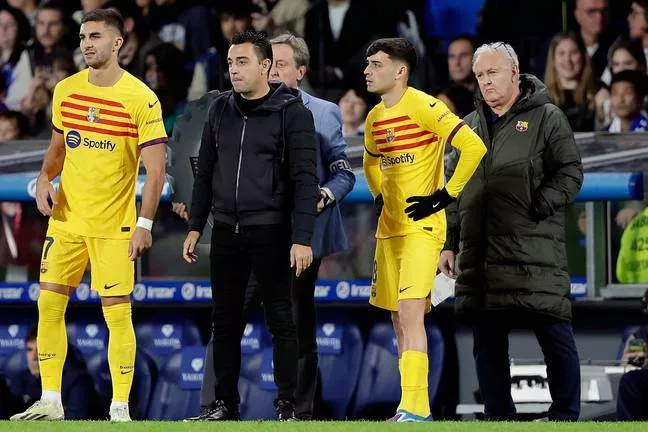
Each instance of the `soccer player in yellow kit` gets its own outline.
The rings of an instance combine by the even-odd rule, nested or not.
[[[166,135],[159,101],[154,93],[142,82],[119,67],[117,56],[123,42],[123,19],[116,11],[100,9],[83,16],[80,32],[80,46],[88,68],[58,83],[53,96],[53,133],[37,182],[36,197],[39,210],[51,219],[42,252],[37,343],[42,389],[41,399],[24,412],[14,416],[11,420],[57,420],[65,418],[61,398],[62,371],[67,351],[67,340],[64,316],[69,297],[80,282],[89,260],[91,264],[92,289],[100,293],[103,312],[109,332],[108,357],[113,389],[110,417],[112,421],[129,421],[128,398],[133,379],[136,342],[132,323],[130,297],[134,283],[134,260],[152,245],[151,228],[164,181]],[[140,155],[147,173],[139,219],[136,224],[135,191]],[[60,174],[61,178],[58,194],[50,182]]]
[[[450,112],[443,102],[407,85],[408,79],[417,62],[416,51],[405,38],[377,39],[367,50],[367,65],[365,72],[368,91],[380,95],[382,101],[370,111],[365,124],[365,148],[363,164],[368,185],[377,205],[381,209],[376,236],[377,240],[370,304],[391,311],[393,325],[397,336],[402,393],[400,405],[392,420],[402,422],[431,420],[428,391],[428,370],[427,341],[424,324],[424,314],[430,310],[430,297],[439,258],[446,236],[445,207],[457,197],[476,169],[486,151],[483,142],[465,123]],[[461,154],[455,173],[445,186],[443,159],[446,142],[460,150]]]

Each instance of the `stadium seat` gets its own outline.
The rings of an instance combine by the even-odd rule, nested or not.
[[[16,387],[14,383],[14,379],[18,376],[21,371],[27,369],[27,363],[26,354],[24,350],[18,350],[20,351],[15,351],[10,355],[5,358],[4,367],[2,373],[5,377],[9,389]]]
[[[25,339],[30,328],[30,325],[23,322],[10,322],[7,324],[0,324],[0,373],[4,370],[4,365],[13,354],[24,349],[25,345]],[[24,352],[22,356],[24,359]]]
[[[361,367],[363,351],[363,344],[360,331],[354,323],[327,321],[318,323],[316,333],[319,356],[319,370],[321,377],[322,397],[325,402],[330,405],[332,417],[336,419],[344,419],[356,386]]]
[[[398,368],[398,352],[395,334],[391,323],[380,323],[375,325],[370,332],[362,363],[353,411],[353,417],[357,418],[376,417],[387,417],[394,412],[399,402],[401,394],[400,383],[400,376]],[[433,325],[425,325],[428,339],[428,356],[430,364],[428,380],[430,402],[432,406],[439,384],[443,367],[443,339],[437,327]]]
[[[272,347],[266,347],[259,353],[247,356],[245,356],[242,362],[241,375],[239,381],[240,409],[241,418],[244,420],[269,420],[276,419],[274,404],[274,400],[277,394],[277,388],[274,382]]]
[[[158,372],[154,362],[146,352],[138,348],[136,353],[133,383],[129,397],[130,405],[130,413],[132,419],[145,419],[154,387],[157,380]],[[99,396],[101,407],[101,413],[107,416],[112,396],[112,384],[107,356],[105,352],[97,353],[93,356],[87,359],[87,368],[95,383],[95,387]]]
[[[71,345],[76,347],[81,353],[86,362],[95,355],[101,353],[104,357],[106,356],[108,331],[104,322],[79,321],[66,324],[67,328],[68,340]]]
[[[144,349],[154,360],[159,371],[163,367],[171,356],[185,346],[201,345],[202,343],[199,330],[193,321],[180,319],[176,320],[169,319],[168,321],[150,321],[134,325],[137,338],[138,347]]]
[[[161,371],[149,405],[147,418],[153,420],[178,420],[197,415],[200,409],[200,388],[203,376],[205,347],[200,344],[183,348],[171,356]]]

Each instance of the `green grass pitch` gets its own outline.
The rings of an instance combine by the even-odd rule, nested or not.
[[[168,422],[155,422],[147,421],[118,424],[107,422],[76,421],[54,422],[8,422],[0,421],[0,432],[27,432],[31,431],[64,432],[145,432],[153,431],[174,432],[217,430],[232,432],[282,432],[286,431],[297,432],[377,432],[399,430],[438,432],[559,432],[596,432],[600,431],[643,432],[648,431],[648,422],[639,423],[583,422],[579,423],[525,422],[442,422],[398,424],[383,422],[296,422],[287,423],[254,421],[248,422],[196,423]]]

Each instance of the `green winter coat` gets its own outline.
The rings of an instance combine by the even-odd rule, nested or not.
[[[566,117],[560,109],[552,104],[545,85],[532,75],[520,75],[521,95],[513,107],[488,130],[487,116],[493,115],[479,93],[475,101],[477,109],[465,118],[465,122],[482,138],[488,150],[477,170],[457,200],[448,210],[448,237],[445,248],[457,251],[456,311],[461,314],[512,309],[539,313],[566,320],[571,319],[570,278],[568,274],[565,241],[564,207],[575,199],[582,183],[583,173],[579,152]],[[447,166],[447,179],[453,173],[459,156],[455,153],[450,157]]]

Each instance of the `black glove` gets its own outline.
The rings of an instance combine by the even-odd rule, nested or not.
[[[449,195],[445,188],[436,191],[428,196],[414,196],[406,199],[406,203],[415,203],[404,209],[408,216],[415,221],[417,221],[433,214],[445,208],[456,199]]]
[[[384,203],[384,202],[382,194],[380,194],[374,198],[374,210],[377,217],[379,217],[381,214]]]

